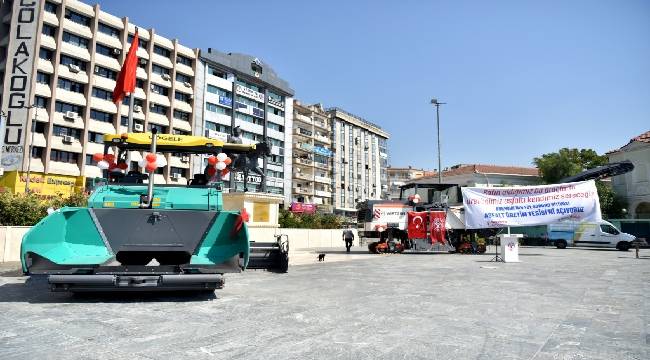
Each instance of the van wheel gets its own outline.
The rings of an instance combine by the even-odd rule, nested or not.
[[[630,248],[630,243],[628,242],[619,242],[616,247],[618,250],[623,251],[628,251]]]
[[[565,249],[567,246],[567,242],[564,240],[559,240],[555,241],[555,246],[559,249]]]

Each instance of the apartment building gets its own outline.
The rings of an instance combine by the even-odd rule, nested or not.
[[[406,167],[387,167],[388,187],[389,199],[399,199],[400,193],[400,186],[405,185],[408,181],[412,180],[417,179],[424,176],[432,176],[434,172],[421,169],[417,169],[410,166]]]
[[[77,178],[101,176],[101,171],[92,163],[92,154],[103,151],[102,134],[127,132],[129,97],[117,106],[111,102],[111,94],[136,28],[127,17],[119,17],[102,11],[99,5],[89,5],[75,0],[19,1],[0,1],[0,48],[1,110],[8,114],[3,136],[6,140],[2,150],[2,165],[6,171],[16,170],[20,172],[30,171],[38,176],[57,175]],[[139,28],[137,83],[135,93],[134,131],[142,132],[155,128],[163,134],[191,134],[195,119],[193,105],[197,51],[155,33],[155,29]],[[167,159],[169,165],[156,171],[155,182],[186,184],[190,168],[190,158],[171,156]],[[136,166],[142,155],[134,151],[132,166]]]
[[[377,125],[339,108],[334,107],[326,110],[332,123],[334,158],[333,165],[334,209],[336,213],[347,214],[355,212],[357,203],[368,199],[380,199],[388,197],[388,179],[387,170],[389,157],[387,147],[388,133]]]
[[[328,114],[323,108],[321,104],[305,105],[294,99],[293,114],[293,144],[292,203],[316,204],[322,211],[333,212],[332,173],[333,169],[332,132],[331,122]]]
[[[291,179],[293,96],[294,92],[286,81],[278,77],[271,67],[253,56],[235,53],[223,53],[210,48],[200,52],[196,67],[196,83],[194,124],[193,131],[197,135],[226,140],[232,134],[235,127],[239,127],[243,143],[255,143],[267,140],[272,146],[271,155],[260,160],[259,166],[263,171],[263,176],[249,172],[247,179],[247,187],[249,191],[267,192],[284,195],[286,205],[291,202]],[[226,178],[229,189],[240,191],[244,189],[244,174],[240,172],[233,172]],[[195,159],[194,166],[194,173],[202,172],[208,160],[204,157]]]

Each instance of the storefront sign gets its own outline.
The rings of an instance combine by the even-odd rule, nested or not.
[[[261,184],[262,181],[262,177],[258,175],[251,175],[249,174],[247,178],[247,182],[251,184]],[[239,182],[243,182],[244,180],[244,176],[242,172],[236,172],[235,175],[235,181]]]
[[[293,202],[290,207],[290,211],[296,213],[306,213],[311,214],[315,213],[317,208],[315,204],[303,203],[297,202]]]
[[[68,196],[75,192],[82,191],[85,184],[85,177],[81,176],[71,176],[63,175],[45,174],[38,172],[32,172],[29,177],[30,184],[29,191],[42,195],[55,196],[61,195]],[[21,193],[25,191],[27,176],[25,172],[11,171],[6,173],[0,180],[0,187],[5,188],[9,191],[16,193]]]
[[[6,113],[6,118],[4,119],[0,143],[2,147],[0,162],[0,166],[6,170],[15,170],[22,167],[27,121],[30,109],[24,108],[30,105],[31,82],[33,71],[37,23],[40,1],[14,0],[13,5],[13,15],[9,29],[10,33],[9,44],[7,51],[6,70],[2,108]]]
[[[280,100],[275,99],[271,97],[268,98],[268,103],[271,105],[284,109],[284,102]]]
[[[589,181],[551,185],[491,188],[463,187],[462,189],[466,228],[493,228],[513,226],[527,226],[548,224],[567,219],[578,221],[601,221],[601,214],[599,200],[594,181]]]
[[[333,152],[330,150],[326,148],[318,146],[314,146],[313,149],[314,153],[325,156],[330,157],[333,155]]]
[[[236,88],[235,90],[236,94],[242,95],[250,98],[259,102],[264,102],[264,94],[258,92],[247,87],[243,86],[239,84],[236,84]]]

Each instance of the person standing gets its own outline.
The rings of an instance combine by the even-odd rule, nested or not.
[[[346,251],[348,253],[350,253],[350,250],[352,246],[354,239],[354,234],[350,225],[343,232],[343,240],[345,241]]]

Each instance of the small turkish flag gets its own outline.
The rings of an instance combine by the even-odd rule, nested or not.
[[[446,230],[445,226],[446,222],[446,212],[442,211],[432,211],[429,213],[430,235],[431,243],[433,244],[436,242],[445,243],[445,238]]]
[[[409,211],[407,214],[408,223],[407,227],[408,239],[425,239],[427,236],[426,224],[427,214],[426,212],[419,212]]]
[[[136,30],[125,61],[119,74],[116,83],[112,96],[112,100],[116,104],[122,101],[122,100],[127,93],[132,94],[135,90],[136,83],[137,55],[136,55],[139,44],[138,31]]]

